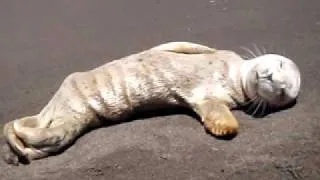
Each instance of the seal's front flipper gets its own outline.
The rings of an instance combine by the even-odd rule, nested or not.
[[[200,102],[195,105],[195,111],[199,114],[204,125],[206,130],[215,136],[219,137],[228,136],[234,136],[238,133],[239,129],[239,124],[231,112],[229,107],[223,102],[216,100],[205,100],[201,102]]]
[[[151,50],[156,50],[173,52],[177,53],[192,54],[206,54],[215,53],[216,51],[217,50],[206,46],[194,43],[186,42],[170,42],[168,43],[162,44],[155,47],[151,48]]]

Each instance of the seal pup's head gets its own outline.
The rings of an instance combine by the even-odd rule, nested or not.
[[[250,101],[255,103],[256,110],[263,107],[267,105],[274,108],[280,108],[290,104],[296,99],[299,93],[300,89],[300,72],[296,64],[291,60],[283,56],[275,54],[265,54],[244,62],[241,68],[241,77],[242,85],[246,94]]]

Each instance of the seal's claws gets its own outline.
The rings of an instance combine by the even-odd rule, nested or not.
[[[239,130],[239,126],[237,122],[233,120],[227,119],[206,119],[204,123],[206,129],[212,134],[216,136],[226,136],[235,135],[237,134]]]

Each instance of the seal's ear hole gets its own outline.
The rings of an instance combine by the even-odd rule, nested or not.
[[[18,122],[24,127],[35,128],[39,127],[38,126],[37,116],[29,116],[19,119],[18,118]]]

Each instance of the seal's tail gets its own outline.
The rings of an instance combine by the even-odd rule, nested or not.
[[[170,52],[189,54],[208,54],[216,52],[216,49],[211,48],[206,46],[194,43],[186,42],[170,42],[168,43],[162,44],[152,48],[149,50],[171,51]]]

